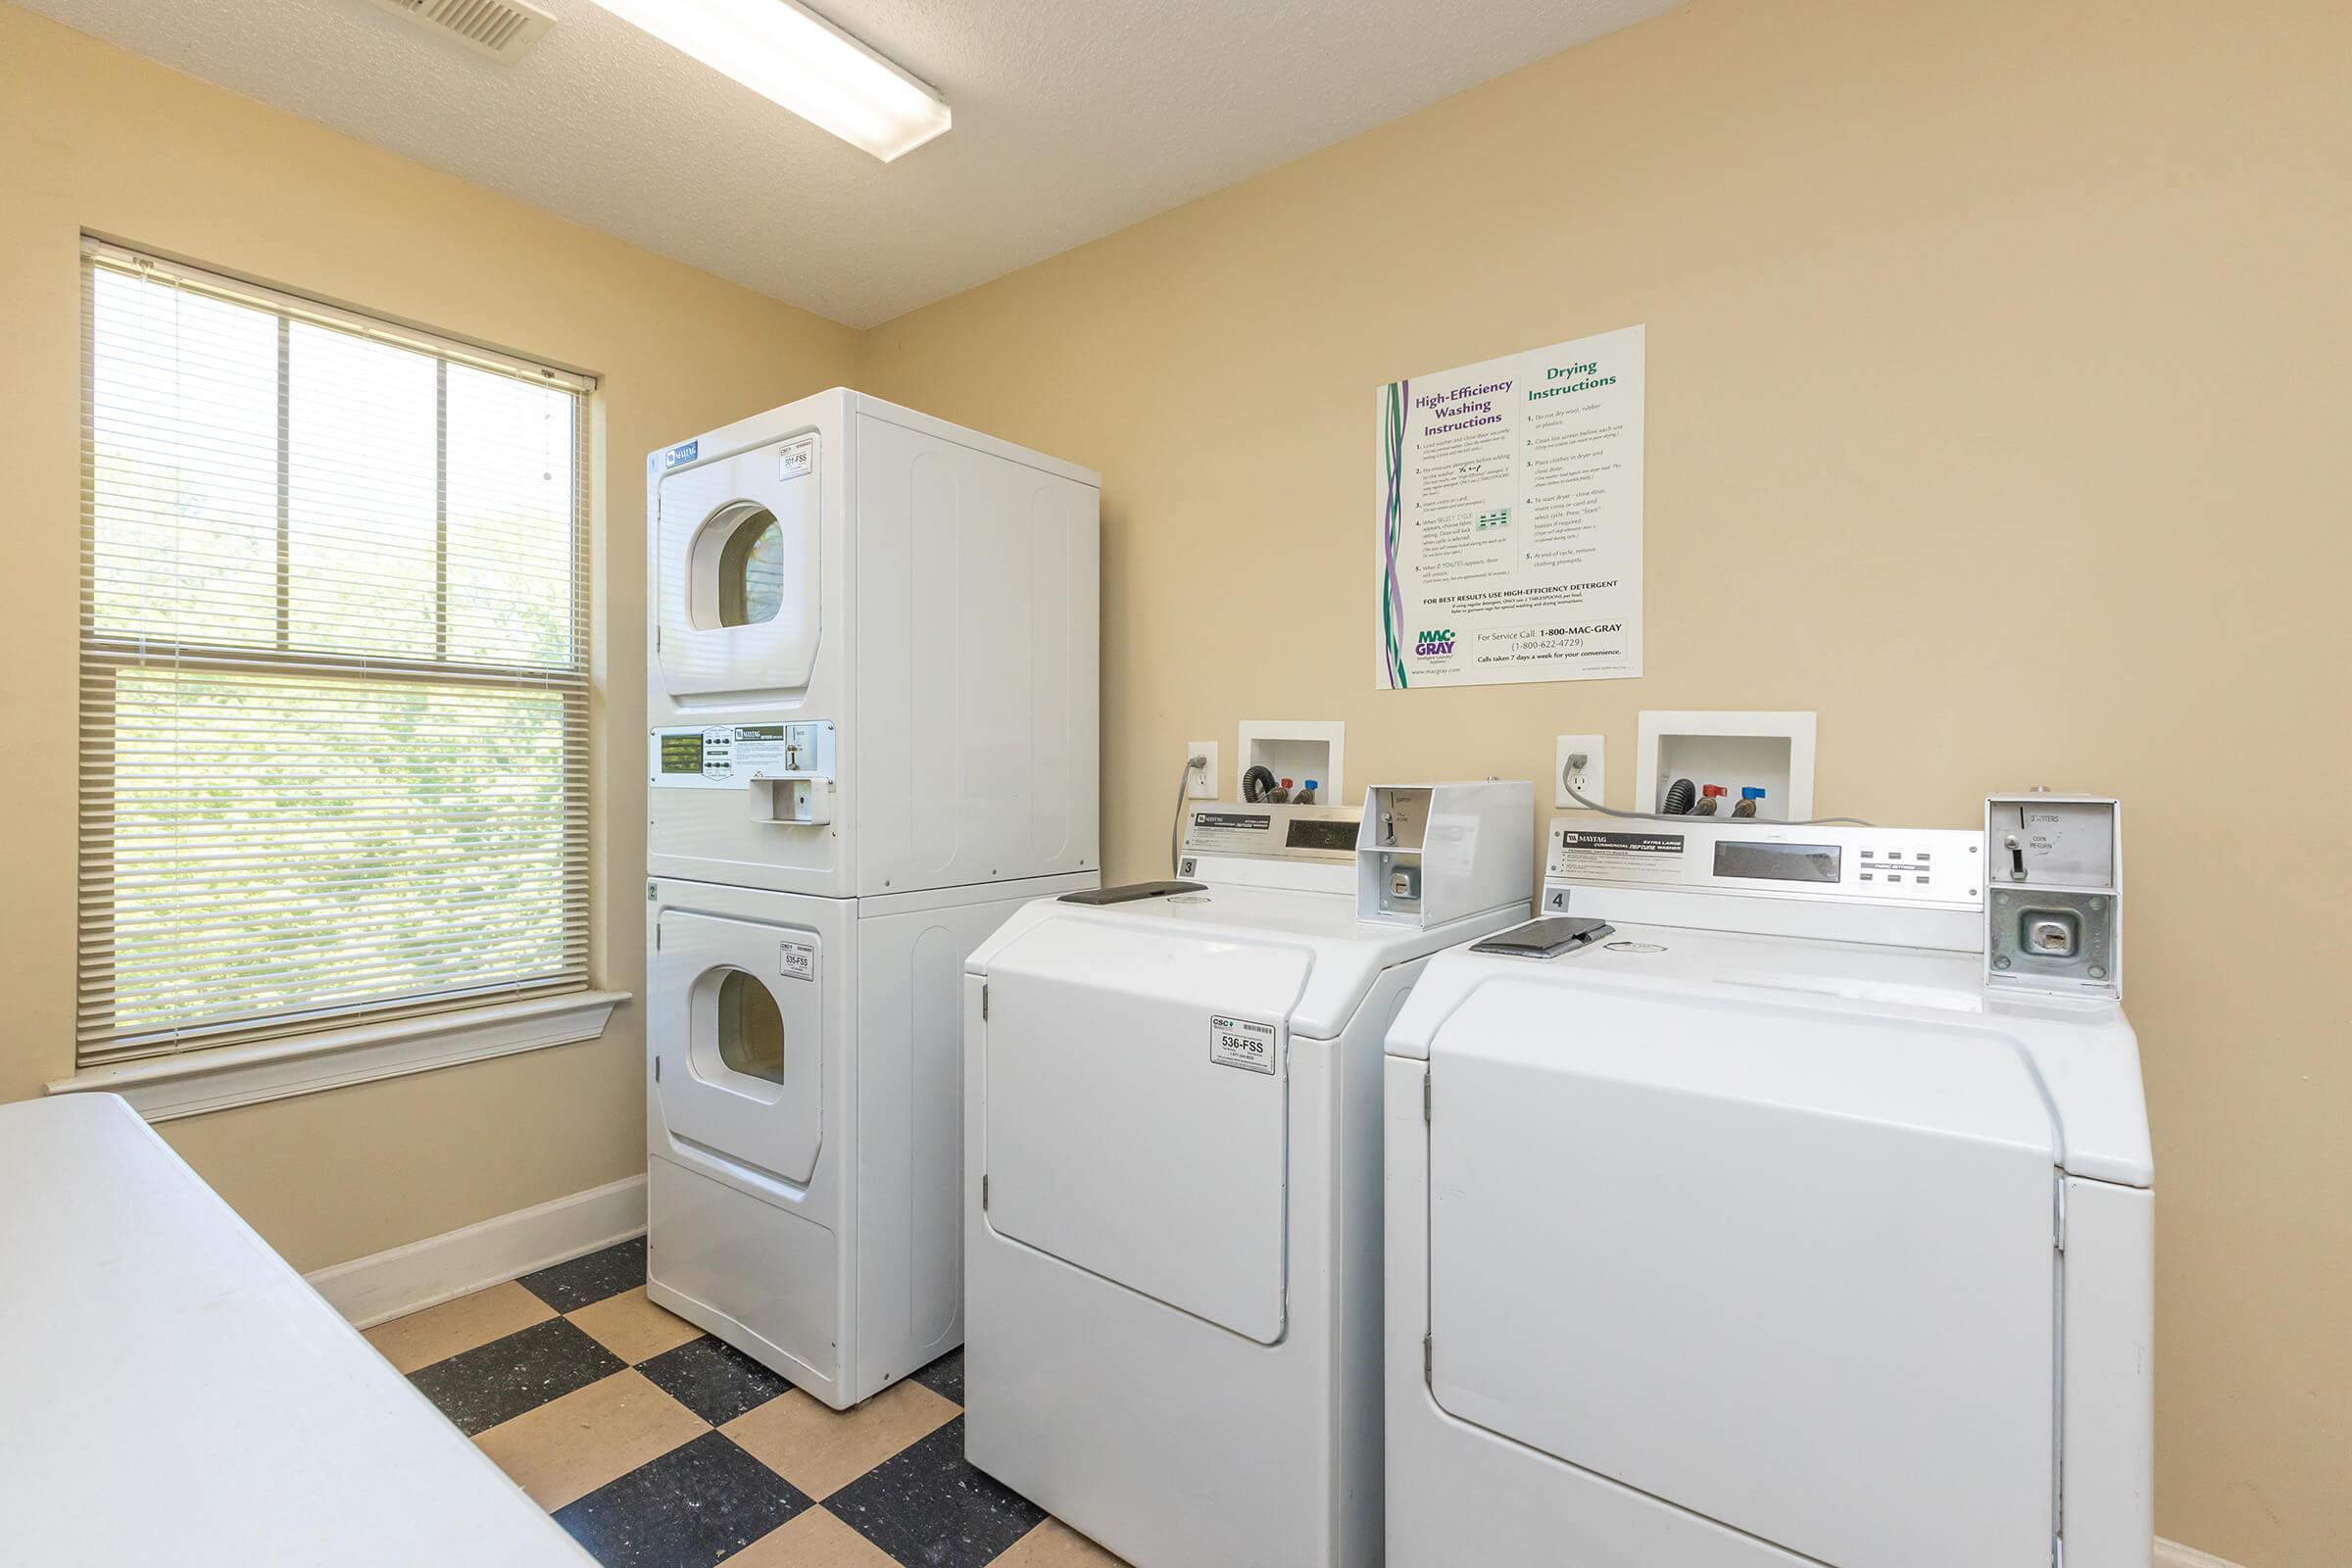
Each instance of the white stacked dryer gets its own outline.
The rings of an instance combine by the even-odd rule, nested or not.
[[[649,458],[648,1295],[843,1409],[961,1343],[959,973],[966,954],[1025,901],[1098,884],[1099,477],[1091,472],[849,390],[834,389],[666,449]]]

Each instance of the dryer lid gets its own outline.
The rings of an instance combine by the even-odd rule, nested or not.
[[[1982,1028],[1924,1019],[1865,1019],[1797,1004],[1578,987],[1572,1007],[1558,987],[1498,978],[1479,987],[1448,1017],[1431,1048],[1430,1311],[1434,1396],[1462,1419],[1828,1564],[1954,1568],[2042,1560],[2048,1551],[2054,1457],[2055,1129],[2016,1046]]]
[[[1284,1329],[1287,1060],[1290,1015],[1313,964],[1299,943],[1237,943],[1214,936],[1097,920],[1048,921],[1000,954],[989,974],[986,1017],[978,1038],[986,1221],[1002,1234],[1261,1344],[1277,1343]]]

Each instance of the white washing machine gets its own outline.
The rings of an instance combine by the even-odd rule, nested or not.
[[[1435,959],[1389,1036],[1386,1077],[1389,1553],[1397,1568],[1579,1564],[1589,1568],[2146,1568],[2151,1547],[2152,1166],[2135,1038],[2116,1001],[2006,994],[1984,983],[1984,843],[1975,832],[1683,824],[1594,829],[1590,819],[1554,825],[1544,911],[1614,927],[1544,957],[1455,950]]]
[[[958,974],[969,951],[1022,902],[1098,883],[1098,478],[1085,470],[847,390],[833,390],[654,454],[649,465],[650,552],[648,938],[649,1296],[843,1409],[961,1343]]]
[[[1419,788],[1410,810],[1357,808],[1203,804],[1190,812],[1182,865],[1191,880],[1028,906],[971,956],[965,982],[966,1456],[1121,1556],[1149,1568],[1324,1568],[1381,1560],[1379,1093],[1380,1039],[1433,952],[1525,917],[1532,840],[1532,792],[1525,783]],[[1417,852],[1426,825],[1431,866],[1412,889],[1417,909],[1358,907],[1359,881]],[[1405,833],[1375,849],[1383,820],[1405,822]]]

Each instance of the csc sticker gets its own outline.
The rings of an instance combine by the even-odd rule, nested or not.
[[[1213,1063],[1271,1075],[1277,1071],[1278,1036],[1275,1025],[1226,1016],[1211,1016],[1210,1059]]]

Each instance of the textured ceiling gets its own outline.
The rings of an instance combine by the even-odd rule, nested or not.
[[[1678,0],[819,0],[815,9],[941,90],[956,112],[952,131],[886,167],[581,0],[540,0],[561,22],[520,63],[505,67],[363,0],[19,0],[32,10],[172,67],[853,326],[866,326],[1121,227],[1585,40],[1671,8]]]

